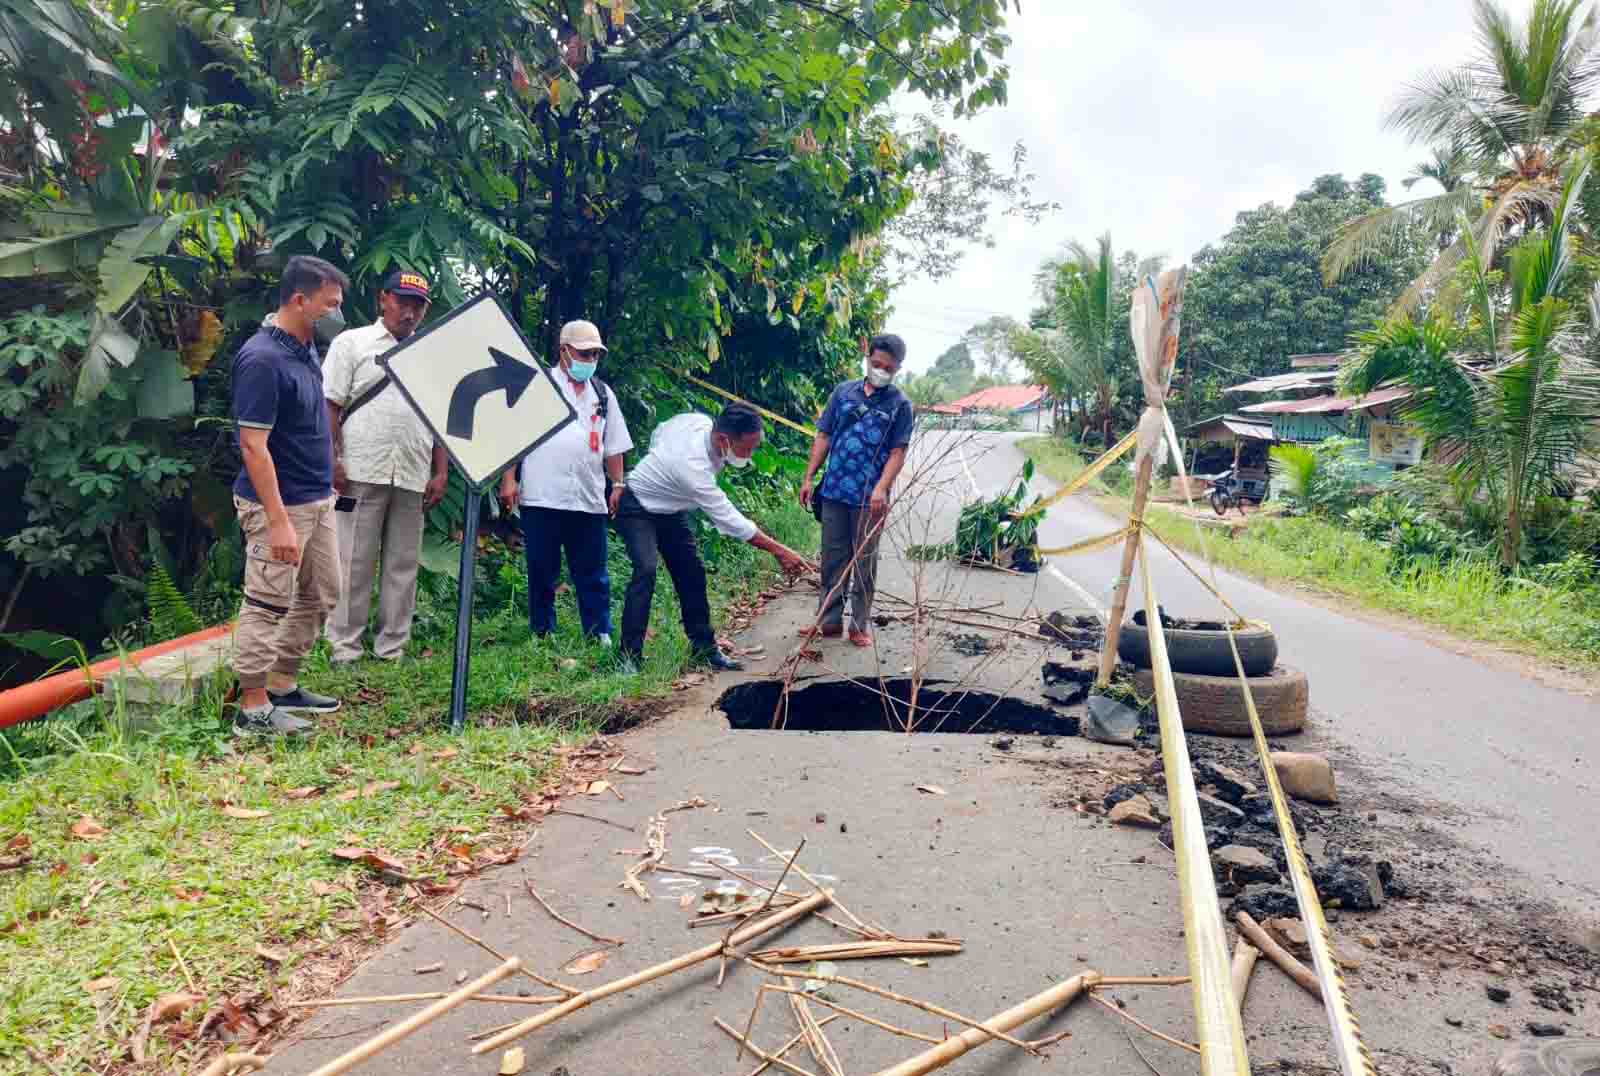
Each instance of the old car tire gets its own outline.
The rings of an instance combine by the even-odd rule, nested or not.
[[[1174,672],[1216,676],[1235,676],[1236,667],[1226,631],[1207,631],[1167,628],[1165,634],[1169,662]],[[1233,633],[1246,676],[1255,677],[1265,675],[1278,663],[1278,646],[1274,632],[1263,624],[1251,623]],[[1148,629],[1142,624],[1129,620],[1123,624],[1118,641],[1118,656],[1140,669],[1150,669],[1151,659]]]
[[[1243,694],[1236,676],[1213,676],[1174,672],[1174,684],[1185,731],[1217,735],[1248,736],[1252,734]],[[1306,723],[1309,694],[1308,682],[1304,672],[1279,664],[1266,675],[1249,678],[1250,688],[1265,734],[1271,736],[1301,731]],[[1138,669],[1133,676],[1140,697],[1152,697],[1154,693],[1154,673],[1147,669]]]
[[[1514,1047],[1505,1052],[1493,1065],[1490,1076],[1590,1076],[1600,1072],[1600,1039],[1561,1039],[1540,1044]]]

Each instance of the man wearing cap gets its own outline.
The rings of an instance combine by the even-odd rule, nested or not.
[[[507,511],[520,504],[528,578],[530,626],[535,637],[544,637],[556,629],[555,595],[564,549],[584,635],[610,646],[610,583],[607,565],[607,481],[621,485],[624,454],[633,446],[622,411],[610,390],[594,373],[607,351],[595,324],[577,319],[564,325],[560,333],[559,366],[553,378],[578,420],[562,428],[502,476],[500,497]]]
[[[327,628],[334,663],[348,663],[363,657],[375,571],[382,555],[374,655],[383,660],[399,660],[410,637],[425,510],[442,499],[447,479],[447,455],[376,360],[413,334],[429,308],[429,282],[420,273],[400,269],[387,277],[379,296],[380,320],[368,326],[344,331],[335,338],[325,363],[324,387],[335,452],[335,485],[338,492],[356,501],[353,510],[339,513],[340,558],[345,577],[339,604]]]

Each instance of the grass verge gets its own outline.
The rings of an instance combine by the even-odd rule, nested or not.
[[[1176,512],[1153,506],[1147,513],[1147,524],[1172,546],[1215,559],[1217,564],[1238,574],[1266,582],[1287,582],[1312,586],[1373,609],[1401,614],[1464,639],[1488,642],[1540,658],[1591,670],[1600,667],[1600,609],[1582,593],[1551,588],[1504,576],[1495,565],[1473,559],[1441,563],[1423,561],[1397,569],[1387,547],[1318,517],[1252,517],[1247,528],[1233,537],[1191,521]],[[1048,438],[1022,440],[1020,447],[1053,480],[1066,483],[1086,466],[1071,446]],[[1128,502],[1096,482],[1090,488],[1112,513],[1127,514]]]
[[[514,586],[475,623],[466,733],[454,738],[442,725],[450,689],[452,638],[437,631],[441,611],[421,602],[418,635],[406,660],[330,668],[321,645],[306,667],[305,683],[347,701],[311,738],[287,743],[234,739],[222,683],[211,684],[194,706],[136,721],[117,700],[106,696],[0,734],[0,1024],[0,1072],[183,1072],[216,1051],[220,1025],[250,1021],[271,1003],[321,991],[404,915],[405,887],[384,883],[368,865],[335,857],[334,848],[367,848],[399,861],[405,874],[442,893],[460,873],[508,855],[525,841],[528,823],[511,816],[541,795],[558,769],[557,748],[620,710],[658,710],[688,655],[669,585],[662,582],[644,669],[635,678],[619,674],[609,654],[579,639],[571,595],[560,598],[558,634],[534,643]],[[714,607],[724,614],[776,580],[771,559],[740,542],[706,545]],[[151,1031],[143,1065],[129,1060],[130,1043],[154,1000],[190,988],[206,999]],[[797,506],[781,505],[755,515],[768,532],[799,549],[816,548],[815,521]]]

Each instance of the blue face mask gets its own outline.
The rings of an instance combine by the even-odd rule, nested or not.
[[[591,378],[597,369],[597,362],[569,358],[568,373],[573,380],[580,382],[585,382]]]

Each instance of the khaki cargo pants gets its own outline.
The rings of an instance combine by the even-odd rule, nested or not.
[[[341,577],[338,537],[333,498],[286,508],[300,545],[299,565],[272,560],[268,537],[266,510],[256,502],[234,496],[245,554],[244,597],[235,630],[235,670],[242,690],[265,687],[270,675],[292,682],[321,631],[324,622],[339,603]]]

